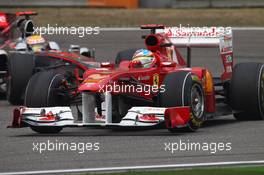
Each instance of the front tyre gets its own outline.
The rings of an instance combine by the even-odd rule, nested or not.
[[[36,132],[42,134],[55,134],[60,132],[63,128],[62,127],[54,126],[56,127],[42,126],[30,126],[31,129]]]
[[[175,72],[166,76],[163,82],[165,86],[165,90],[163,93],[159,93],[158,97],[159,105],[162,107],[172,107],[185,106],[189,106],[191,110],[190,116],[190,120],[186,128],[189,131],[195,131],[201,126],[205,119],[205,105],[204,92],[200,82],[199,81],[197,76],[189,72]],[[172,132],[173,132],[177,131],[177,129],[168,129]]]
[[[60,73],[56,73],[55,71],[42,71],[33,75],[29,81],[26,90],[25,94],[24,105],[28,107],[43,107],[64,106],[69,106],[69,102],[66,97],[67,94],[62,92],[65,90],[66,92],[66,90],[62,82],[66,80],[64,75]]]
[[[64,106],[69,105],[68,101],[61,95],[61,90],[63,90],[63,81],[65,81],[65,78],[63,74],[57,73],[54,71],[42,71],[33,75],[29,82],[28,83],[25,94],[25,100],[24,102],[25,106],[30,107],[45,107],[60,106]],[[33,131],[40,133],[57,133],[59,132],[64,128],[56,126],[54,127],[47,126],[30,126]]]

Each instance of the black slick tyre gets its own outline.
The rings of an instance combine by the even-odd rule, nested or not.
[[[202,124],[205,118],[205,105],[204,92],[200,82],[198,80],[197,76],[189,72],[173,72],[175,73],[168,74],[165,78],[163,82],[164,87],[165,91],[161,93],[159,93],[158,98],[159,106],[164,107],[169,107],[190,106],[191,111],[190,116],[191,116],[187,126],[184,130],[191,131],[196,131]],[[176,129],[168,129],[172,132],[178,131],[177,127]]]
[[[58,90],[60,87],[63,80],[64,82],[64,75],[57,73],[53,71],[43,71],[37,73],[33,75],[28,84],[26,89],[25,96],[25,100],[24,102],[25,106],[30,107],[45,107],[60,106],[64,106],[69,105],[67,101],[66,101],[59,95]],[[31,126],[31,129],[36,132],[41,133],[57,133],[59,132],[64,128],[60,127],[38,126],[37,126]]]
[[[234,117],[239,120],[264,120],[264,113],[263,115],[264,108],[264,64],[260,63],[249,62],[247,63],[240,63],[235,66],[233,72],[231,81],[230,94],[231,105],[234,112]]]
[[[7,86],[7,94],[6,92],[7,99],[11,104],[15,105],[19,105],[23,104],[23,97],[25,90],[27,84],[29,80],[33,73],[34,66],[34,62],[33,57],[31,54],[11,53],[10,53],[8,61]]]

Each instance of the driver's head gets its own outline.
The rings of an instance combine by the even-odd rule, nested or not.
[[[150,51],[145,49],[140,49],[138,50],[134,53],[134,54],[132,58],[132,62],[137,63],[139,65],[141,65],[141,67],[146,68],[150,67],[150,66],[154,60],[154,57],[153,52]]]
[[[45,50],[46,43],[44,38],[39,35],[33,35],[31,36],[30,36],[26,38],[26,42],[29,48],[34,52],[39,52]]]

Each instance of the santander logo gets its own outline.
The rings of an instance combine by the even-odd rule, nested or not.
[[[226,27],[228,28],[222,27],[183,27],[179,26],[181,27],[166,27],[164,30],[165,34],[169,37],[179,37],[177,38],[186,37],[218,37],[225,34],[231,33],[231,27]]]

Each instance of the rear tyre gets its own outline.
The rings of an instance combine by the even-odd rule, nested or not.
[[[232,109],[235,110],[234,117],[239,120],[263,120],[264,118],[263,112],[264,110],[264,64],[260,63],[238,63],[234,68],[232,77],[231,81],[230,92],[230,97]]]
[[[25,100],[24,102],[25,106],[30,107],[45,107],[60,106],[64,106],[69,105],[69,102],[62,97],[59,92],[60,92],[59,89],[62,88],[62,83],[65,79],[64,75],[57,73],[53,71],[41,71],[43,72],[39,72],[32,76],[27,86],[25,94]],[[31,129],[36,132],[41,133],[57,133],[59,132],[64,128],[60,127],[38,126],[37,126],[31,126]]]
[[[4,53],[1,54],[1,52],[0,54],[0,100],[6,99],[6,87],[7,71],[7,53],[6,55],[5,51],[3,51],[2,52],[4,52]],[[2,51],[1,50],[0,51],[0,52]]]
[[[118,52],[115,60],[116,65],[118,65],[123,61],[128,60],[128,61],[132,60],[132,58],[134,54],[138,49],[136,48],[132,48],[134,49],[129,49],[121,51]]]
[[[7,87],[7,99],[11,104],[15,105],[19,105],[23,104],[23,96],[28,82],[33,73],[34,65],[33,55],[28,54],[14,53],[10,53],[10,56],[8,60],[8,64]]]
[[[205,117],[205,107],[204,92],[200,82],[198,80],[197,76],[192,74],[189,72],[175,72],[166,76],[163,82],[165,86],[165,91],[159,94],[158,96],[159,106],[164,107],[190,106],[191,112],[190,117],[191,115],[190,122],[189,120],[187,127],[183,129],[189,131],[195,131],[201,126],[204,121]],[[168,129],[172,132],[178,131],[180,129]]]

